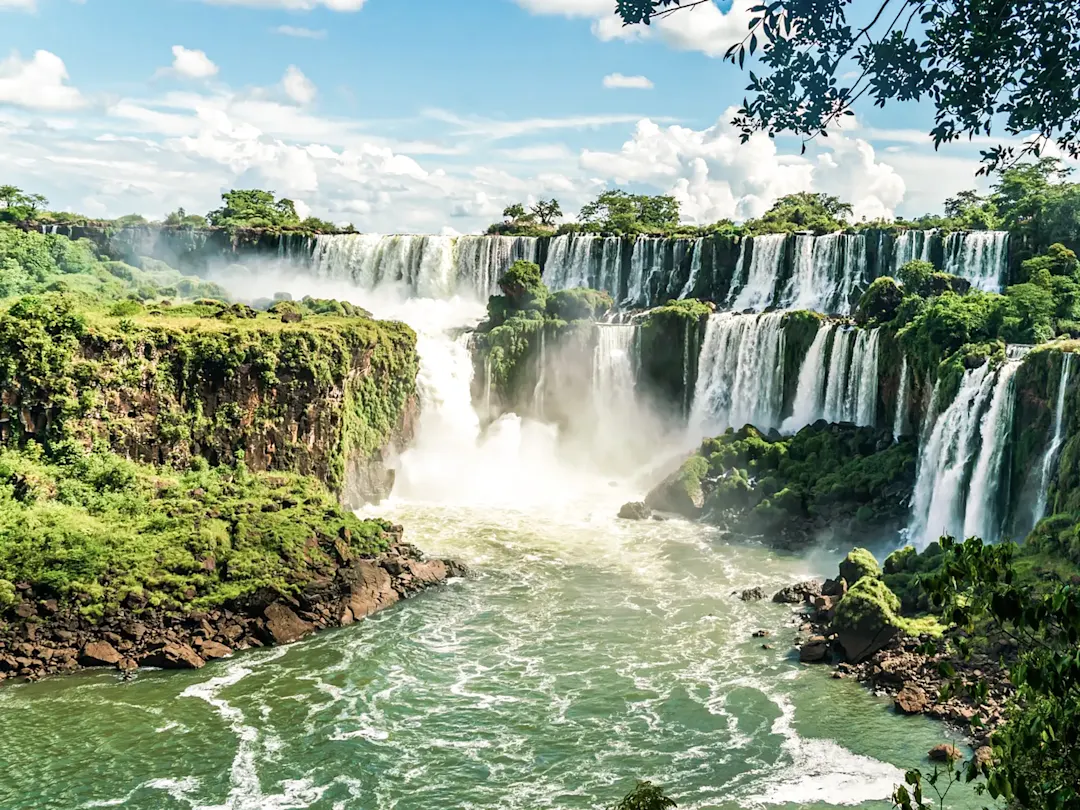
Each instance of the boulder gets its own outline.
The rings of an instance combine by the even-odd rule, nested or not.
[[[855,547],[839,565],[839,577],[851,585],[866,576],[877,577],[881,575],[881,569],[875,557],[865,549]]]
[[[143,656],[138,663],[142,666],[158,667],[164,669],[200,669],[205,665],[205,661],[187,644],[169,643],[158,649]]]
[[[980,768],[987,766],[993,763],[994,757],[992,748],[989,746],[980,746],[975,753],[975,761]]]
[[[929,759],[935,762],[952,763],[963,759],[963,754],[959,749],[950,744],[941,744],[936,746],[928,752]]]
[[[800,661],[804,663],[815,663],[823,661],[829,655],[829,643],[825,637],[821,636],[813,636],[804,644],[800,648],[799,653]]]
[[[633,520],[646,520],[650,518],[652,514],[651,509],[643,502],[630,502],[623,505],[618,513],[618,517],[622,519]]]
[[[826,580],[822,587],[822,595],[840,598],[846,594],[848,587],[847,581],[839,577],[835,579]]]
[[[773,596],[772,602],[782,604],[800,604],[811,601],[821,595],[821,583],[815,580],[795,584],[784,588]]]
[[[705,458],[695,454],[685,461],[678,471],[672,474],[647,495],[645,502],[649,508],[672,513],[691,518],[701,517],[705,500],[702,482],[708,473],[709,465]]]
[[[764,589],[759,586],[751,589],[746,589],[741,592],[739,596],[740,599],[745,602],[752,601],[758,601],[763,600],[766,596]]]
[[[266,620],[265,624],[267,633],[274,644],[280,645],[293,643],[312,633],[315,629],[313,625],[303,620],[288,606],[280,602],[274,602],[265,609],[263,614]]]
[[[831,626],[848,662],[859,663],[888,645],[901,631],[902,621],[899,617],[900,601],[882,581],[869,577],[865,577],[856,582],[836,608]]]
[[[383,567],[368,560],[358,560],[345,571],[349,584],[349,595],[343,612],[340,618],[340,624],[346,625],[363,618],[398,601],[400,596],[393,587],[390,573]]]
[[[198,644],[199,652],[202,658],[209,660],[226,658],[232,654],[232,650],[223,644],[208,640],[203,640]]]
[[[835,597],[823,595],[816,597],[813,601],[813,605],[817,613],[821,616],[828,617],[836,607],[838,601]]]
[[[85,667],[106,666],[115,666],[120,663],[123,657],[111,644],[105,641],[94,641],[85,645],[79,657],[79,663]]]
[[[916,684],[906,683],[896,696],[894,705],[897,712],[904,714],[920,714],[925,711],[930,702],[926,692]]]

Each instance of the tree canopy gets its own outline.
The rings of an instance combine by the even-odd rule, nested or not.
[[[928,99],[935,107],[935,124],[930,133],[936,147],[960,139],[991,134],[998,127],[1007,135],[1027,138],[1022,146],[999,145],[983,151],[983,172],[1006,167],[1025,155],[1038,156],[1051,141],[1072,158],[1080,158],[1080,6],[1073,0],[882,0],[869,4],[838,0],[765,0],[751,9],[753,17],[745,37],[727,52],[727,58],[741,67],[756,55],[764,69],[750,71],[749,93],[734,121],[745,141],[755,132],[799,134],[806,139],[823,136],[865,96],[877,106],[899,101]],[[626,24],[640,24],[699,5],[702,0],[616,0],[617,12]]]
[[[208,220],[212,226],[231,228],[257,228],[294,227],[300,226],[301,222],[293,201],[285,198],[276,199],[273,192],[258,190],[232,190],[221,195],[224,205],[208,214]]]
[[[13,185],[0,185],[0,221],[15,222],[25,221],[31,219],[37,211],[47,205],[48,201],[43,195],[35,193],[28,193]]]
[[[664,231],[676,227],[679,222],[679,203],[674,197],[661,195],[653,196],[632,194],[620,189],[603,192],[593,201],[582,207],[579,216],[581,222],[597,230],[614,233],[629,234],[653,231]]]

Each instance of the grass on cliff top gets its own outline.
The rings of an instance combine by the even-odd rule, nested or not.
[[[362,521],[342,508],[324,486],[312,478],[288,474],[253,474],[245,466],[209,468],[199,459],[185,472],[129,462],[110,452],[86,452],[72,445],[48,460],[32,441],[25,450],[0,449],[0,615],[16,600],[13,584],[30,583],[37,598],[78,605],[88,617],[96,619],[131,593],[144,594],[151,606],[172,610],[206,608],[239,599],[264,587],[292,593],[322,574],[331,573],[336,540],[345,536],[352,553],[369,557],[386,549],[391,541],[384,521]]]

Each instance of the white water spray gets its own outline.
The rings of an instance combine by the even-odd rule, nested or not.
[[[1070,381],[1073,353],[1065,351],[1062,355],[1062,368],[1055,405],[1053,429],[1051,437],[1040,464],[1038,494],[1031,518],[1032,528],[1046,515],[1049,485],[1052,479],[1054,466],[1064,441],[1063,430],[1066,392]]]

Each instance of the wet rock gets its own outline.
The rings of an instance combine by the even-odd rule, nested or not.
[[[752,635],[753,638],[766,638],[771,636],[771,632],[767,630],[757,630]]]
[[[139,663],[143,666],[150,666],[165,669],[200,669],[205,665],[205,661],[190,647],[185,644],[170,643],[161,648],[142,657]]]
[[[759,586],[754,588],[743,590],[738,597],[745,602],[762,600],[766,597],[766,593],[762,587]]]
[[[812,601],[821,594],[821,582],[812,580],[785,587],[773,596],[772,602],[782,604],[800,604]]]
[[[842,578],[826,580],[822,587],[822,595],[834,597],[838,599],[846,593],[848,588],[847,581]]]
[[[895,697],[895,708],[897,712],[904,714],[920,714],[925,711],[930,701],[925,691],[918,685],[908,682]]]
[[[799,650],[800,661],[804,663],[815,663],[823,661],[829,655],[829,643],[825,637],[821,636],[812,636]]]
[[[291,608],[280,602],[275,602],[267,607],[264,611],[266,631],[273,643],[280,645],[293,643],[312,633],[315,629],[313,625],[299,618]]]
[[[79,664],[89,667],[104,666],[115,666],[122,660],[123,656],[109,643],[105,641],[94,641],[85,645],[79,657]]]
[[[623,505],[618,513],[618,517],[622,519],[633,520],[646,520],[650,518],[652,514],[652,510],[643,502],[631,502]]]
[[[959,749],[950,744],[940,744],[931,749],[928,753],[929,760],[936,762],[952,763],[963,759],[963,754]]]
[[[226,658],[232,654],[232,650],[228,647],[220,643],[208,640],[205,640],[197,645],[199,655],[206,660],[210,660]]]

